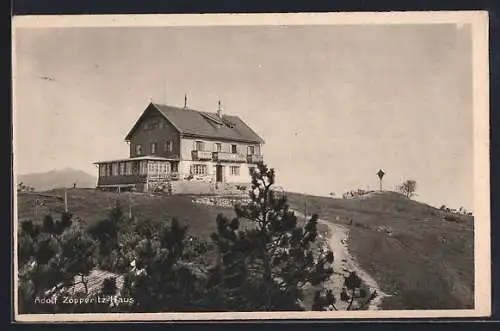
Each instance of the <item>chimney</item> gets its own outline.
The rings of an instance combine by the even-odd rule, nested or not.
[[[221,106],[221,102],[219,99],[218,103],[217,116],[220,118],[222,118],[222,111]]]

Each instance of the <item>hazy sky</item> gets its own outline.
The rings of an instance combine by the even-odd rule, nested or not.
[[[128,147],[123,138],[150,101],[182,106],[186,92],[190,108],[214,112],[221,97],[225,113],[238,115],[265,139],[264,153],[267,163],[276,169],[278,183],[289,190],[324,195],[334,192],[338,195],[349,189],[378,187],[376,173],[380,167],[386,171],[385,188],[391,189],[405,179],[416,179],[418,199],[436,205],[462,206],[473,209],[472,71],[472,52],[469,26],[445,25],[304,26],[99,28],[73,28],[17,29],[16,34],[15,128],[17,173],[43,172],[56,168],[70,167],[98,174],[91,162],[128,156]]]

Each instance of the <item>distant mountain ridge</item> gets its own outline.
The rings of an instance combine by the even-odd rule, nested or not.
[[[84,171],[70,168],[64,168],[62,169],[57,169],[46,172],[40,173],[23,174],[17,176],[17,182],[18,184],[22,183],[27,186],[32,187],[37,191],[42,191],[64,187],[72,187],[75,182],[76,186],[82,188],[93,188],[96,184],[97,178]]]

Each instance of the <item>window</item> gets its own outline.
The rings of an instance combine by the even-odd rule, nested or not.
[[[217,152],[221,152],[222,150],[222,144],[220,143],[215,143],[215,151]]]
[[[142,147],[139,143],[136,147],[136,155],[142,155]]]
[[[248,152],[247,150],[248,155],[253,155],[255,154],[255,150],[254,146],[248,146]]]
[[[140,174],[143,175],[147,174],[147,161],[141,161],[140,164]]]
[[[165,152],[172,152],[173,150],[173,142],[171,141],[166,141],[165,144]]]
[[[156,147],[157,143],[156,142],[152,142],[154,143],[151,143],[151,154],[155,154],[156,152]]]
[[[175,162],[171,164],[171,171],[174,172],[178,172],[178,162]]]
[[[207,165],[201,164],[195,164],[191,166],[191,171],[193,175],[203,175],[207,174]]]
[[[152,130],[156,129],[160,127],[160,121],[158,120],[152,120],[150,121],[145,123],[144,126],[144,130]]]
[[[118,163],[113,163],[112,166],[112,174],[113,176],[117,176],[119,171]]]
[[[101,164],[99,167],[99,173],[101,177],[102,177],[106,176],[106,166],[105,164]]]
[[[253,172],[257,170],[257,167],[256,166],[252,164],[252,165],[249,164],[248,166],[249,172],[250,177],[253,173]]]
[[[126,163],[125,164],[125,175],[132,175],[132,162],[128,162]]]
[[[160,166],[160,173],[166,173],[167,171],[167,164],[165,163],[161,163]]]
[[[238,166],[230,166],[230,174],[234,176],[239,176],[240,172],[240,167]]]
[[[125,163],[123,162],[122,161],[119,165],[119,175],[125,175]]]
[[[194,149],[197,151],[203,151],[204,149],[204,145],[203,141],[195,141],[194,145]]]
[[[237,146],[236,144],[232,144],[231,147],[231,152],[234,154],[238,153],[237,152]]]

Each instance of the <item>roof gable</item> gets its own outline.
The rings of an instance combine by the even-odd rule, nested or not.
[[[172,123],[165,116],[158,108],[153,105],[155,104],[150,103],[136,121],[134,125],[128,133],[125,138],[125,141],[129,141],[145,119],[151,116],[157,115],[161,117],[166,119],[169,125],[170,124],[176,131],[180,132],[180,130]]]
[[[129,140],[144,118],[149,115],[151,111],[157,111],[180,133],[184,135],[198,137],[226,140],[230,140],[257,143],[264,143],[264,140],[259,136],[245,123],[237,116],[223,115],[221,119],[216,113],[202,112],[187,108],[181,108],[158,104],[151,103],[146,109],[136,123],[127,136],[125,140]]]

